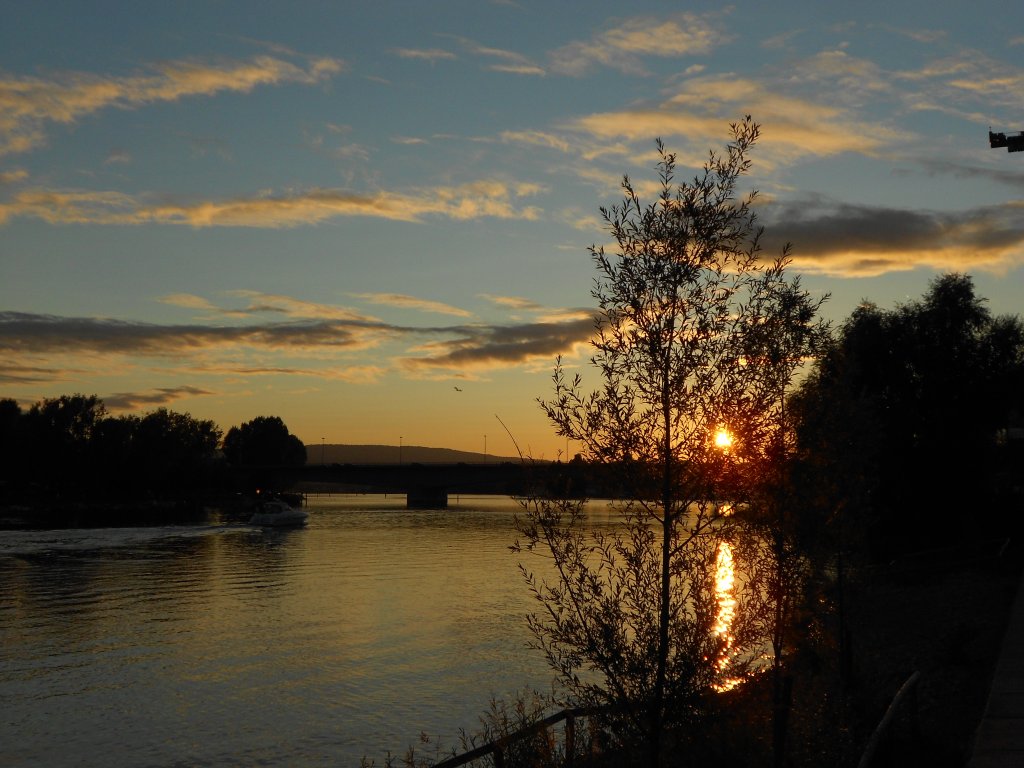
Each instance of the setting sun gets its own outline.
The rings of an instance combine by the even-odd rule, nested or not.
[[[733,443],[733,437],[726,429],[722,428],[717,431],[714,440],[715,446],[720,449],[725,450],[731,447]]]

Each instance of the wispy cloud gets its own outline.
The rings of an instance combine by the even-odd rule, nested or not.
[[[170,102],[191,96],[212,95],[221,92],[248,92],[259,86],[286,83],[313,84],[334,76],[345,68],[344,62],[334,58],[309,58],[297,63],[271,56],[261,55],[246,60],[213,63],[194,60],[180,60],[153,65],[144,73],[122,76],[75,72],[58,74],[46,78],[0,73],[0,155],[30,151],[46,141],[45,126],[49,123],[73,123],[85,116],[106,108],[134,108],[154,102]]]
[[[64,380],[69,375],[67,370],[55,367],[43,367],[29,365],[8,361],[0,365],[0,384],[17,385],[34,384]]]
[[[763,39],[760,43],[761,47],[768,50],[784,50],[792,48],[795,40],[799,37],[804,34],[806,30],[800,29],[792,29],[774,36]]]
[[[230,296],[242,298],[247,302],[242,306],[225,306],[216,304],[208,298],[191,294],[177,293],[164,296],[158,299],[161,303],[200,311],[206,315],[240,318],[250,317],[261,314],[267,314],[306,320],[337,320],[363,324],[368,326],[381,325],[382,321],[377,318],[344,306],[306,301],[289,296],[242,289],[237,289],[224,292]]]
[[[832,49],[819,52],[808,57],[794,60],[786,70],[784,87],[790,92],[798,93],[800,89],[814,93],[819,101],[847,106],[855,110],[871,99],[881,97],[900,97],[892,75],[874,61],[854,56],[842,49]],[[772,82],[769,87],[774,91],[780,86]]]
[[[456,376],[461,371],[482,371],[551,360],[557,354],[572,354],[592,336],[592,311],[547,309],[523,299],[491,297],[497,305],[544,313],[538,320],[523,323],[414,326],[341,319],[309,319],[237,325],[200,323],[166,325],[92,317],[69,317],[0,311],[0,354],[16,362],[4,368],[8,383],[29,384],[60,379],[61,370],[49,361],[89,360],[94,376],[109,368],[110,356],[125,361],[148,359],[167,374],[227,377],[232,381],[251,376],[298,375],[362,383],[378,380],[391,369],[411,378]],[[388,344],[389,366],[363,363],[352,357],[349,364],[338,364],[340,356]],[[316,306],[278,296],[264,305],[252,303],[252,311],[287,307],[289,312],[322,313]],[[437,311],[455,308],[400,296],[385,296],[387,303],[412,305]],[[211,305],[179,293],[163,299],[179,305],[208,311]],[[189,394],[186,389],[155,390],[153,398]],[[144,402],[136,391],[118,393],[126,404]],[[119,370],[128,377],[126,365],[118,362]]]
[[[592,316],[565,322],[544,322],[502,326],[469,326],[453,338],[428,342],[413,349],[419,356],[399,358],[398,363],[408,376],[434,378],[460,372],[516,366],[542,361],[547,364],[558,354],[575,354],[593,337],[594,325]]]
[[[191,294],[176,293],[163,296],[158,299],[161,303],[191,309],[195,309],[210,312],[215,312],[219,310],[212,302],[205,298]]]
[[[596,66],[604,66],[632,74],[647,74],[641,57],[678,57],[708,54],[726,38],[710,17],[689,13],[684,13],[668,19],[646,17],[627,19],[588,40],[573,42],[551,53],[551,68],[558,73],[575,76],[583,75]]]
[[[443,60],[453,60],[457,58],[455,54],[447,50],[434,48],[424,49],[397,48],[391,50],[394,54],[401,58],[427,61],[433,63]]]
[[[414,309],[420,311],[468,318],[474,315],[470,312],[464,309],[440,302],[423,299],[403,294],[389,293],[354,293],[353,296],[376,304],[406,309]]]
[[[17,192],[6,202],[0,203],[0,224],[19,217],[35,218],[54,224],[105,224],[112,225],[175,224],[197,228],[218,227],[288,228],[316,224],[340,217],[369,217],[416,223],[432,216],[461,220],[492,218],[536,220],[542,212],[538,207],[517,205],[518,199],[539,193],[542,188],[535,184],[482,180],[457,186],[432,187],[407,193],[380,191],[365,194],[333,189],[316,189],[300,192],[223,200],[175,203],[150,203],[122,192],[70,189],[28,189]]]
[[[527,311],[538,311],[544,309],[544,307],[530,299],[524,297],[495,295],[486,293],[479,296],[501,307],[514,310]]]
[[[889,25],[883,25],[884,28],[893,33],[910,39],[920,43],[930,44],[945,41],[948,37],[948,32],[940,29],[914,28],[903,28],[893,27]]]
[[[1018,202],[953,212],[904,210],[840,203],[817,199],[806,199],[767,209],[765,218],[769,220],[764,245],[768,254],[778,250],[785,241],[794,243],[795,264],[802,270],[846,277],[867,277],[922,267],[958,271],[985,270],[999,273],[1024,263],[1024,203]]]
[[[118,392],[102,397],[104,403],[109,409],[117,411],[129,411],[138,410],[145,407],[155,407],[164,406],[179,400],[192,397],[211,395],[217,394],[208,390],[186,385],[187,386],[157,388],[143,392]]]
[[[561,152],[569,152],[572,148],[571,142],[566,138],[555,133],[536,130],[522,130],[518,131],[504,131],[499,134],[499,138],[506,143],[517,144],[555,149]]]
[[[905,70],[893,73],[894,80],[912,85],[903,95],[904,103],[912,109],[942,112],[971,118],[980,122],[989,122],[995,110],[1019,112],[1024,106],[1024,68],[995,59],[986,53],[977,50],[963,49],[949,56],[938,58],[915,70]]]
[[[187,370],[194,374],[223,377],[233,381],[255,377],[300,377],[320,379],[358,384],[367,384],[377,382],[390,371],[387,367],[376,365],[363,365],[348,363],[344,365],[289,366],[269,364],[249,364],[215,361],[191,366]]]
[[[0,312],[0,350],[13,354],[72,353],[118,354],[165,358],[216,348],[233,347],[259,348],[279,351],[329,348],[338,351],[363,348],[371,344],[367,337],[388,332],[387,326],[339,321],[314,321],[227,326],[195,324],[167,325],[89,317],[70,317],[14,312]]]
[[[17,170],[5,171],[0,171],[0,185],[5,185],[18,183],[28,179],[28,172],[23,169],[15,169]]]
[[[549,307],[522,296],[500,296],[495,294],[481,293],[479,297],[505,309],[510,309],[516,312],[528,313],[534,318],[534,322],[543,324],[574,323],[580,321],[585,321],[593,326],[594,320],[594,309],[590,307]]]
[[[846,152],[856,152],[868,155],[877,154],[885,147],[904,136],[874,121],[858,119],[855,112],[813,100],[787,95],[761,82],[729,75],[695,78],[682,83],[671,97],[658,104],[584,116],[569,124],[569,128],[603,141],[618,139],[650,141],[655,136],[684,139],[688,145],[704,147],[720,141],[724,117],[752,113],[765,128],[759,164],[763,168],[809,156],[824,157]]]
[[[525,297],[488,294],[484,293],[479,296],[497,306],[513,312],[513,320],[525,315],[531,317],[533,323],[538,325],[573,323],[580,321],[588,322],[593,326],[595,312],[593,308],[581,307],[551,307],[545,306]]]
[[[129,151],[122,148],[111,151],[104,160],[104,163],[108,165],[117,164],[128,164],[132,162],[132,157]]]
[[[932,157],[928,157],[918,160],[916,164],[923,168],[925,173],[932,176],[947,175],[962,179],[980,179],[1004,185],[1024,193],[1024,169],[1019,169],[1003,167],[999,168],[985,167],[955,161],[943,160],[938,160]]]
[[[490,70],[525,75],[545,76],[546,72],[544,68],[527,57],[517,52],[505,49],[486,46],[472,39],[455,35],[442,35],[458,42],[469,55],[491,60],[496,63],[489,64],[486,68]]]

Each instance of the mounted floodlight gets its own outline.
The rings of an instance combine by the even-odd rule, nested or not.
[[[1001,132],[995,133],[990,130],[989,134],[990,148],[999,148],[1006,147],[1008,152],[1017,152],[1024,151],[1024,132],[1008,135]]]

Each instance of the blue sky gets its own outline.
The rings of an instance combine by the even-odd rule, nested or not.
[[[278,414],[306,442],[429,444],[463,449],[513,453],[498,414],[525,450],[551,458],[564,449],[533,401],[548,394],[551,363],[558,353],[581,365],[586,361],[592,267],[586,247],[608,242],[597,208],[617,202],[623,172],[648,193],[654,180],[654,138],[660,136],[688,169],[726,141],[729,123],[749,113],[764,127],[748,183],[762,192],[759,210],[770,252],[791,240],[795,270],[814,293],[830,292],[826,314],[840,321],[865,297],[887,307],[922,295],[932,277],[950,269],[969,273],[995,313],[1019,313],[1024,283],[1024,156],[988,148],[987,130],[1024,131],[1024,7],[1002,3],[565,3],[561,2],[1,2],[0,15],[0,395],[28,403],[67,392],[98,394],[117,413],[165,406],[230,426],[259,415]]]

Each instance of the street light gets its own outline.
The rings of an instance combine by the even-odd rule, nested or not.
[[[325,465],[325,437],[321,437],[322,444],[321,457],[321,466]]]
[[[403,438],[400,434],[399,441],[399,466],[402,466],[402,442]]]

